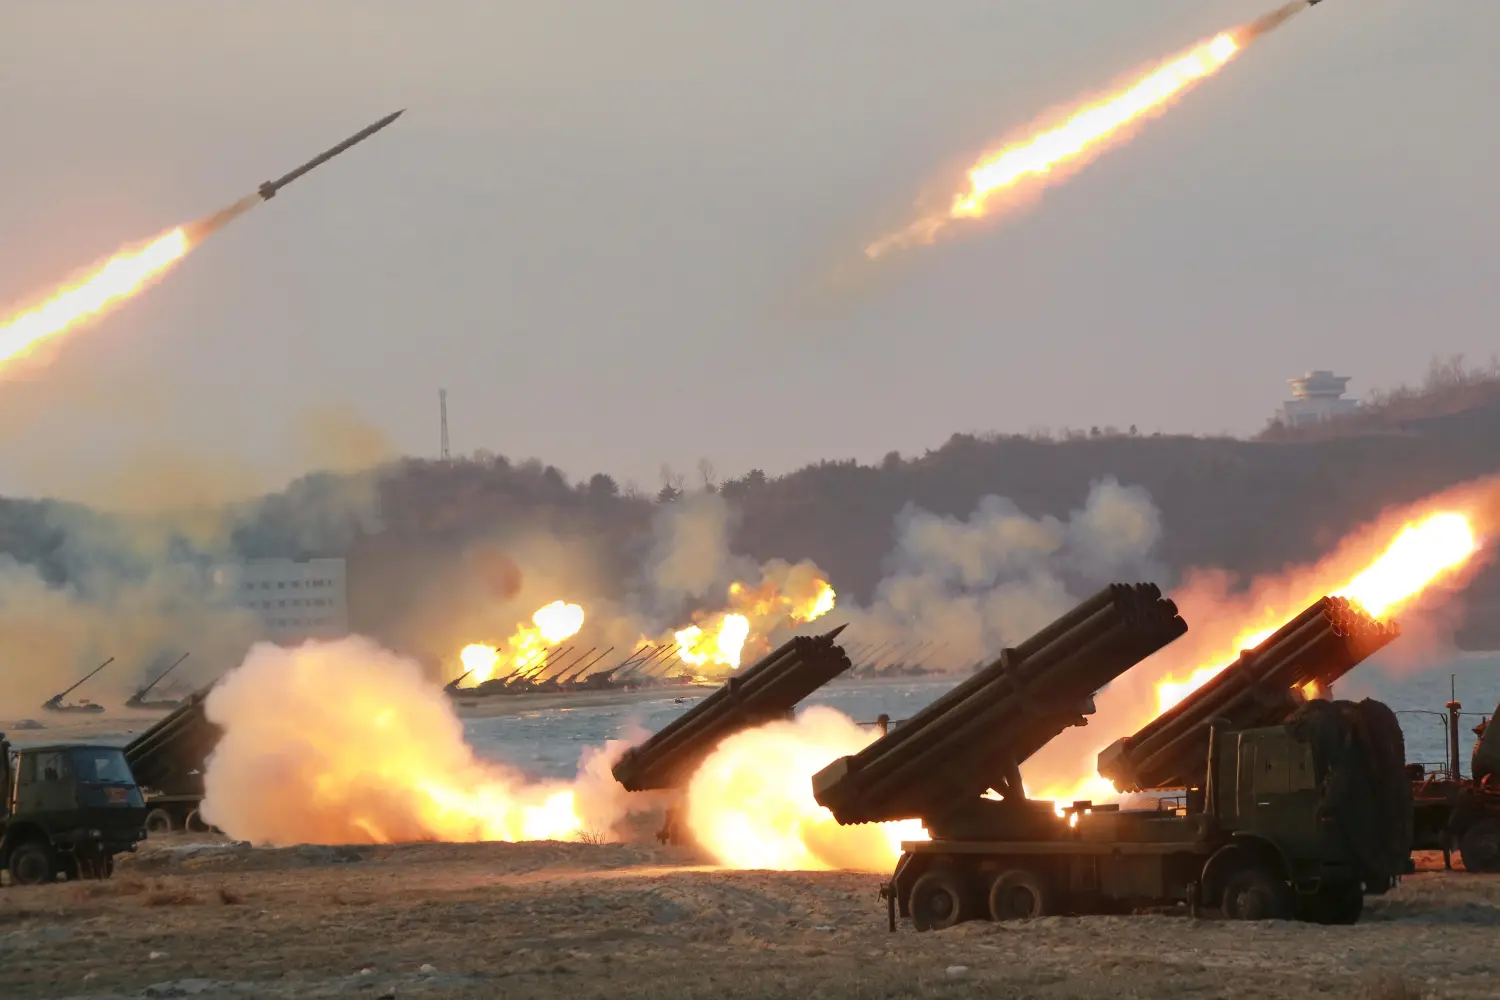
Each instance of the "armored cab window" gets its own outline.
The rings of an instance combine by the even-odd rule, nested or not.
[[[117,750],[107,749],[91,750],[75,750],[71,758],[81,781],[95,783],[133,783],[133,777],[123,754]]]
[[[1294,751],[1282,739],[1272,741],[1263,741],[1261,747],[1262,771],[1258,785],[1258,791],[1264,793],[1286,793],[1293,790],[1292,774],[1294,769],[1293,760]]]
[[[66,756],[63,752],[46,752],[38,755],[37,766],[40,776],[40,781],[45,782],[59,781],[68,776],[68,770]]]
[[[36,755],[27,753],[21,755],[18,769],[17,782],[21,785],[28,785],[36,782]]]
[[[1294,792],[1303,791],[1315,791],[1318,786],[1312,746],[1307,743],[1294,743],[1289,748],[1288,791]]]

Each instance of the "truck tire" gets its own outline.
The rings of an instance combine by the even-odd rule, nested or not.
[[[1043,880],[1036,873],[1025,870],[1009,870],[999,874],[989,890],[988,901],[991,918],[997,922],[1022,919],[1031,919],[1051,914],[1052,909],[1050,894]]]
[[[186,830],[196,833],[201,833],[210,832],[211,828],[202,818],[199,810],[194,809],[186,816],[185,826]]]
[[[54,881],[55,861],[52,851],[48,845],[41,841],[29,841],[20,845],[13,850],[10,858],[9,867],[12,883],[18,885],[39,885]]]
[[[913,886],[909,903],[909,908],[915,929],[921,931],[946,929],[973,917],[966,884],[957,872],[947,867],[930,870],[919,877]]]
[[[1221,908],[1226,918],[1238,920],[1282,920],[1288,917],[1290,909],[1287,886],[1261,867],[1247,867],[1235,872],[1225,882]]]
[[[1359,883],[1342,883],[1322,887],[1316,894],[1305,899],[1298,917],[1304,921],[1327,925],[1351,925],[1359,922],[1364,906],[1364,891]]]
[[[1500,817],[1490,816],[1476,821],[1465,829],[1459,838],[1458,846],[1461,863],[1466,871],[1477,873],[1500,873]]]
[[[151,810],[146,817],[144,825],[149,835],[154,835],[170,834],[173,830],[174,826],[171,814],[167,809],[158,807]]]

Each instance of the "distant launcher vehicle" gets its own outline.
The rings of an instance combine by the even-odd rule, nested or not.
[[[614,651],[615,647],[609,647],[600,652],[595,646],[575,655],[575,646],[565,646],[550,650],[534,663],[508,674],[466,686],[462,685],[473,673],[469,670],[445,684],[444,691],[462,704],[473,704],[465,699],[476,699],[499,695],[508,695],[627,689],[646,686],[689,682],[688,678],[667,676],[667,671],[680,662],[675,642],[640,647],[610,668],[599,670],[593,669]]]
[[[1357,921],[1366,895],[1386,892],[1410,866],[1411,808],[1400,728],[1384,705],[1305,701],[1272,693],[1269,713],[1208,693],[1197,701],[1231,711],[1190,729],[1166,772],[1191,775],[1190,786],[1149,810],[1127,811],[1118,806],[1028,800],[1019,765],[1071,725],[1085,724],[1094,692],[1185,632],[1187,626],[1153,585],[1114,585],[1084,603],[855,755],[836,761],[812,778],[813,795],[843,825],[920,818],[932,839],[905,843],[894,874],[882,891],[893,932],[899,915],[926,931],[973,919],[1009,920],[1061,913],[1111,913],[1182,905],[1214,909],[1237,919],[1295,918],[1325,923]],[[1220,691],[1253,686],[1253,658],[1227,666]],[[1336,636],[1325,673],[1352,657],[1346,635]],[[1309,679],[1293,669],[1280,678],[1288,683]],[[1346,607],[1319,605],[1340,621]],[[1201,751],[1201,766],[1184,763]]]
[[[222,729],[206,717],[205,706],[211,686],[193,694],[178,707],[126,745],[124,755],[145,797],[145,827],[150,834],[160,834],[183,830],[202,832],[211,828],[200,815],[207,758],[222,736]]]

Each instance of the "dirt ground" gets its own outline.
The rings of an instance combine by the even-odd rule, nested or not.
[[[1284,923],[1249,924],[1167,917],[1050,918],[1018,924],[973,923],[940,933],[887,932],[877,875],[736,872],[711,869],[677,848],[555,843],[268,849],[168,836],[122,862],[111,881],[0,889],[0,998],[236,997],[628,998],[1139,997],[1353,998],[1496,997],[1500,878],[1433,871],[1408,878],[1394,894],[1372,902],[1362,923],[1342,929]]]

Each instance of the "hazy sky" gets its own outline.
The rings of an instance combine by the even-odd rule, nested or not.
[[[1099,90],[1131,70],[1268,9],[1273,0],[768,0],[734,5],[693,0],[110,2],[6,0],[0,13],[0,301],[25,300],[121,245],[214,210],[394,108],[410,109],[397,124],[216,235],[156,288],[71,339],[55,366],[6,392],[0,490],[38,492],[150,451],[278,470],[300,414],[328,404],[355,410],[408,453],[436,453],[438,387],[448,388],[453,450],[540,456],[575,476],[602,469],[652,488],[663,460],[685,469],[707,455],[723,474],[937,446],[954,431],[1115,424],[1150,431],[1257,431],[1302,369],[1334,366],[1360,391],[1420,377],[1434,352],[1486,358],[1496,349],[1500,217],[1497,199],[1500,5],[1490,0],[1333,0],[1303,14],[1024,214],[913,255],[831,311],[808,309],[797,296],[827,267],[908,218],[916,195],[1039,112]]]

